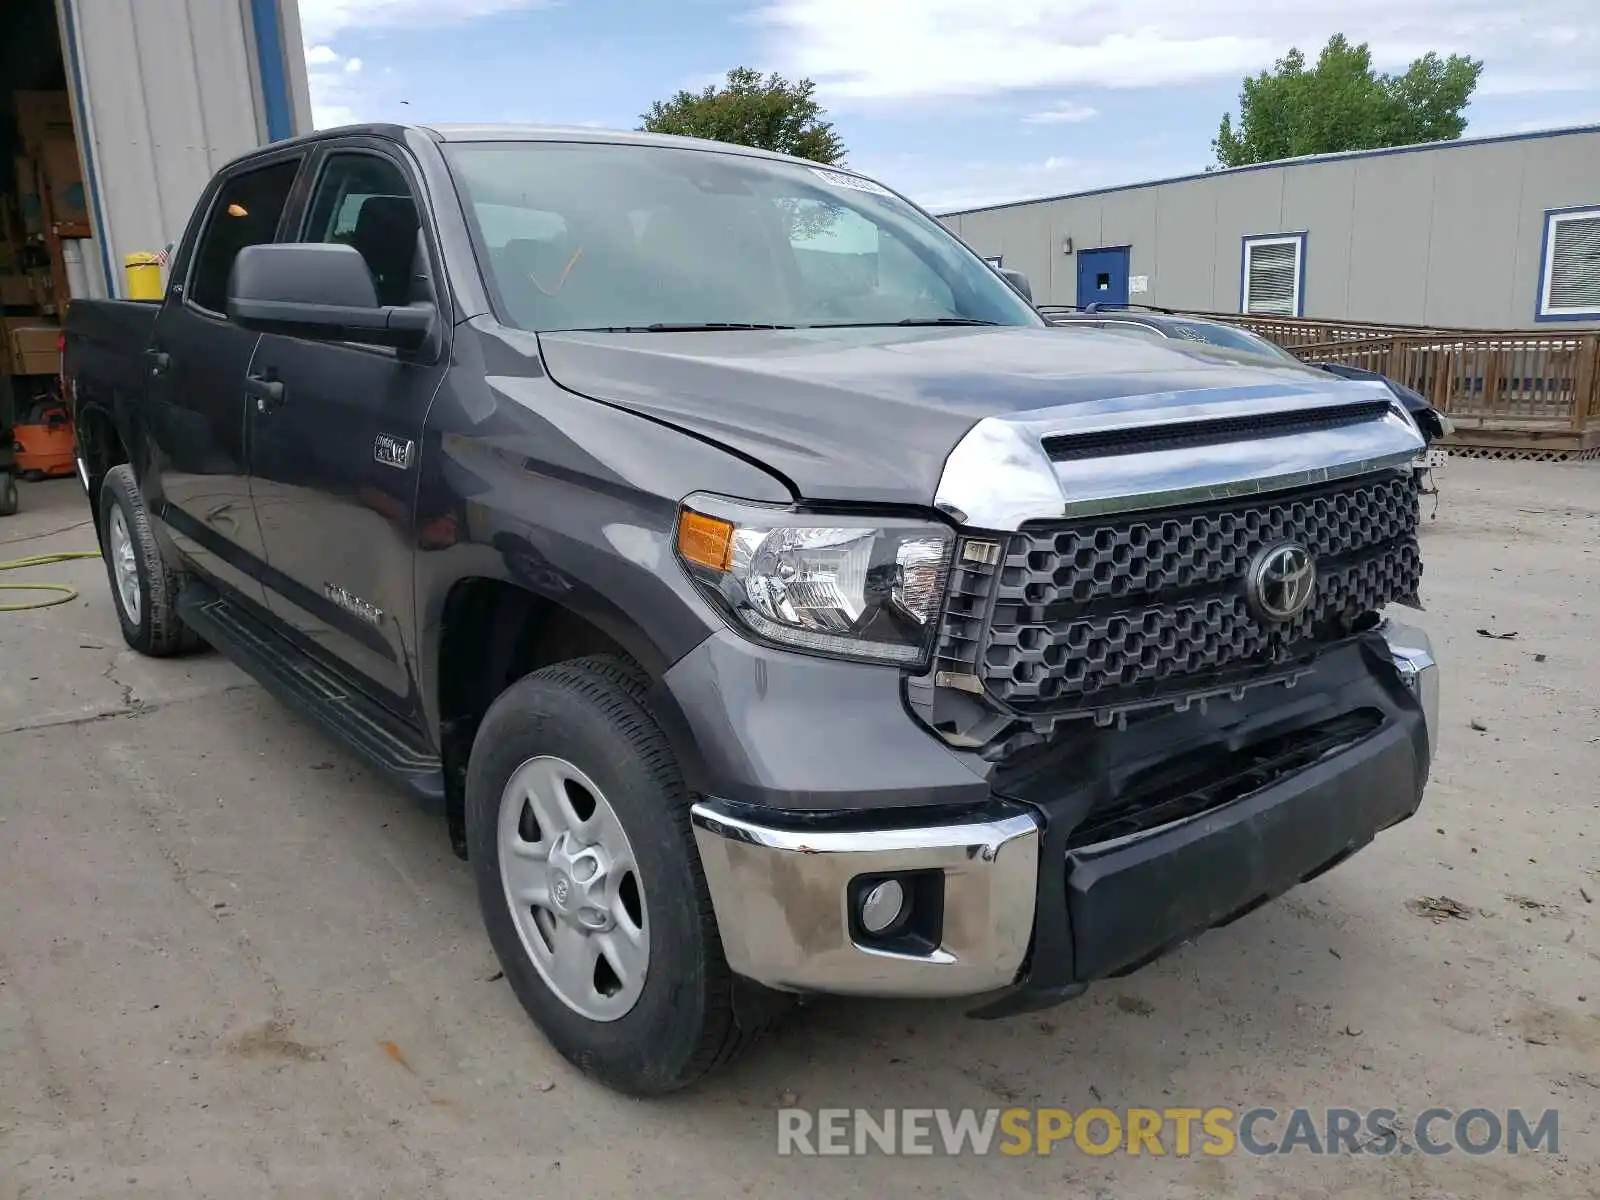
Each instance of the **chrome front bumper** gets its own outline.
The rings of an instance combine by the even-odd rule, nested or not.
[[[729,966],[739,974],[782,990],[887,996],[952,996],[977,994],[1006,987],[1016,979],[1025,958],[1033,925],[1039,853],[1039,820],[1023,806],[998,806],[995,817],[965,823],[843,832],[765,827],[733,815],[729,806],[709,800],[694,805],[691,816]],[[852,934],[848,900],[851,881],[863,875],[939,870],[945,879],[941,944],[922,954],[889,952],[860,945]]]
[[[1428,635],[1420,629],[1386,620],[1380,630],[1387,642],[1396,667],[1403,681],[1417,697],[1422,708],[1428,738],[1430,760],[1436,753],[1439,734],[1439,718],[1440,674]]]
[[[761,810],[708,799],[692,806],[692,823],[729,966],[740,975],[780,990],[893,997],[973,996],[1005,989],[1019,980],[1035,927],[1043,822],[1026,806],[997,800],[981,819],[913,826],[872,826],[845,830],[760,824],[751,817]],[[860,878],[937,870],[944,877],[940,942],[919,952],[892,952],[861,943],[850,915],[851,884]],[[1439,672],[1425,632],[1388,621],[1381,627],[1401,679],[1419,700],[1432,756],[1438,735]]]

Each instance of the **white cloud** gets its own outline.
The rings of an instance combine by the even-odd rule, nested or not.
[[[1564,70],[1559,62],[1552,62],[1543,71],[1511,72],[1490,70],[1487,64],[1475,95],[1481,96],[1532,95],[1536,94],[1596,90],[1600,83],[1600,76],[1591,65],[1593,59],[1572,63]]]
[[[342,56],[326,44],[307,45],[305,52],[308,83],[311,95],[313,127],[323,129],[358,123],[370,115],[366,94],[361,91],[356,77],[363,67],[360,58]]]
[[[1523,119],[1488,123],[1481,128],[1475,125],[1472,131],[1472,136],[1489,136],[1538,132],[1554,129],[1588,126],[1600,126],[1600,108],[1570,112],[1556,111],[1550,115],[1536,119]]]
[[[851,156],[851,166],[889,185],[935,213],[953,211],[1144,181],[1202,170],[1205,163],[1161,154],[1160,148],[1133,145],[1126,156],[1095,158],[1055,154],[1039,160],[1009,161],[991,158],[965,158],[935,154],[863,154]]]
[[[1029,114],[1023,117],[1023,122],[1029,124],[1057,124],[1082,122],[1093,118],[1099,114],[1095,108],[1070,102],[1061,102],[1047,109]]]
[[[322,103],[313,97],[312,110],[314,129],[327,129],[356,124],[361,121],[355,109],[347,105]]]
[[[513,11],[552,6],[553,0],[300,0],[299,9],[303,37],[308,44],[327,42],[348,29],[401,28],[433,28]]]
[[[341,54],[335,47],[342,35],[381,29],[444,29],[469,21],[510,12],[554,7],[563,0],[298,0],[314,127],[321,129],[372,119],[377,108],[371,83],[364,82],[362,58]],[[385,66],[379,74],[390,77],[394,69]]]
[[[787,71],[816,79],[827,101],[837,104],[985,95],[1044,88],[1077,87],[1138,88],[1235,78],[1264,68],[1294,44],[1313,54],[1334,31],[1371,44],[1379,66],[1390,70],[1429,50],[1470,53],[1486,60],[1485,87],[1502,74],[1513,87],[1523,77],[1586,71],[1600,49],[1600,25],[1594,17],[1594,0],[1445,0],[1306,0],[1268,5],[1259,0],[1194,0],[1151,6],[1092,0],[768,0],[753,18],[768,30],[768,57]]]

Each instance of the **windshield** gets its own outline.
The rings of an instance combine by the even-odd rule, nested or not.
[[[641,145],[538,142],[454,144],[445,147],[508,321],[530,331],[667,327],[792,327],[942,323],[1040,326],[1043,319],[990,268],[941,226],[875,183],[843,172],[737,154]]]
[[[1206,322],[1169,322],[1165,327],[1169,336],[1176,339],[1196,341],[1284,361],[1303,366],[1301,362],[1286,350],[1252,332],[1231,326]]]

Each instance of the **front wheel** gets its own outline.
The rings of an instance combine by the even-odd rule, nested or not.
[[[486,927],[505,974],[521,1003],[555,1048],[580,1069],[619,1091],[642,1095],[665,1093],[693,1083],[730,1057],[745,1040],[732,1015],[732,987],[689,823],[689,799],[670,748],[648,711],[639,679],[619,661],[591,658],[553,665],[521,679],[494,702],[476,734],[468,771],[466,817],[469,850]]]

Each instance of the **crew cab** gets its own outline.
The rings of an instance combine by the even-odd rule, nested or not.
[[[278,143],[226,165],[201,195],[159,304],[75,300],[68,315],[64,371],[79,431],[79,459],[125,640],[150,656],[214,648],[431,807],[474,872],[489,939],[520,1002],[561,1054],[614,1088],[658,1094],[700,1079],[800,995],[962,996],[985,1018],[1052,1005],[1226,922],[1335,865],[1418,808],[1436,737],[1438,675],[1427,636],[1388,612],[1419,597],[1415,428],[1382,384],[1343,381],[1288,363],[1226,361],[1202,347],[1051,328],[1015,287],[914,204],[859,173],[724,144],[594,130],[367,126]]]

